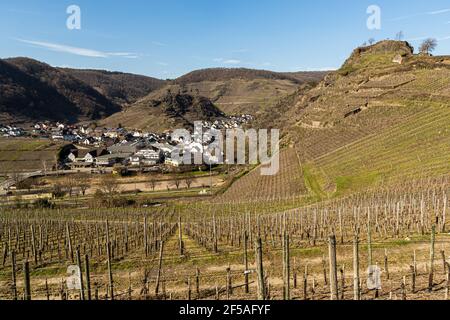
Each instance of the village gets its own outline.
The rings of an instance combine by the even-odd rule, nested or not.
[[[172,140],[172,132],[158,133],[148,132],[141,130],[131,130],[120,127],[114,128],[107,128],[99,127],[94,124],[88,125],[68,125],[63,123],[39,122],[27,129],[11,125],[0,125],[0,133],[3,138],[11,138],[26,137],[38,139],[47,139],[58,143],[65,144],[59,155],[58,164],[52,169],[96,173],[100,170],[108,168],[115,168],[122,173],[134,168],[143,172],[171,170],[192,170],[192,165],[184,168],[182,160],[171,157],[175,150],[183,159],[183,154],[192,154],[201,153],[205,164],[210,164],[216,162],[216,156],[203,154],[204,148],[197,142],[186,142],[181,139]],[[251,115],[232,116],[212,122],[208,121],[201,121],[204,130],[226,130],[240,128],[253,119]],[[203,138],[203,145],[212,141],[206,134]]]

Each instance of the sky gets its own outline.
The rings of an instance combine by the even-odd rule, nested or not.
[[[54,66],[80,68],[101,69],[142,74],[164,79],[175,78],[193,70],[214,67],[240,67],[289,72],[294,71],[326,70],[339,68],[354,48],[372,38],[376,40],[394,39],[399,30],[403,32],[404,38],[417,48],[425,37],[435,37],[438,41],[438,47],[434,53],[439,55],[450,54],[450,2],[442,0],[369,0],[167,0],[70,0],[1,0],[0,5],[0,58],[24,56],[39,60]],[[368,7],[376,5],[380,10],[380,28],[368,28],[367,21],[373,17],[373,11],[368,11]],[[73,11],[67,12],[68,8],[74,5],[80,9],[80,29],[67,28],[67,19],[74,27]]]

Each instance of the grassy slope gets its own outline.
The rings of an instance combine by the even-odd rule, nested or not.
[[[25,138],[13,139],[0,138],[0,172],[27,171],[41,170],[43,166],[41,162],[46,161],[49,169],[54,162],[55,158],[61,148],[61,144],[46,140],[29,139]]]
[[[357,191],[375,184],[398,182],[404,179],[439,176],[450,172],[450,153],[449,149],[450,143],[450,108],[445,106],[422,105],[426,110],[406,122],[385,131],[377,135],[366,137],[348,146],[332,152],[311,162],[314,171],[321,179],[322,186],[330,182],[334,184],[338,195],[351,191]]]
[[[447,174],[450,170],[450,72],[448,57],[428,57],[408,55],[401,66],[391,61],[397,54],[410,52],[408,46],[401,42],[386,41],[353,54],[340,70],[330,76],[320,85],[308,91],[299,93],[292,103],[293,107],[286,110],[286,118],[291,124],[289,135],[295,143],[303,163],[303,177],[310,196],[307,200],[340,196],[378,186],[395,184],[404,180],[415,180],[427,177],[435,177]],[[360,113],[347,117],[343,116],[358,108],[363,108]],[[294,180],[290,178],[286,183]]]

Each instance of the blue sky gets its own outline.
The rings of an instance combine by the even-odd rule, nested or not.
[[[393,37],[401,30],[416,48],[424,37],[436,37],[440,42],[435,54],[450,54],[450,2],[442,0],[417,1],[397,0],[317,0],[313,1],[291,0],[124,0],[22,0],[0,1],[0,57],[28,56],[58,66],[114,70],[148,75],[160,78],[173,78],[196,69],[211,67],[243,67],[284,71],[319,70],[339,67],[355,47],[372,38],[379,40]],[[69,30],[66,26],[67,15],[66,10],[69,5],[78,5],[81,9],[81,30]],[[365,24],[369,16],[366,12],[369,5],[378,5],[381,9],[381,30],[369,30]]]

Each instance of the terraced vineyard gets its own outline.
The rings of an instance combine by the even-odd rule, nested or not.
[[[423,104],[423,111],[417,114],[408,121],[384,131],[380,134],[369,136],[316,159],[311,164],[317,174],[322,176],[321,181],[323,185],[335,183],[338,194],[346,192],[359,190],[373,183],[383,184],[412,179],[419,177],[433,177],[442,175],[450,172],[450,156],[449,152],[450,140],[450,109],[446,106],[427,106]]]
[[[47,140],[29,139],[25,138],[17,139],[0,138],[0,173],[19,171],[32,171],[43,170],[45,161],[48,170],[50,170],[58,156],[58,153],[62,146],[61,144]]]
[[[288,148],[280,151],[280,170],[275,176],[261,176],[260,167],[253,170],[245,176],[236,181],[218,200],[219,202],[236,201],[242,201],[246,202],[253,201],[272,201],[278,199],[288,199],[304,195],[307,191],[305,185],[301,165],[294,148]]]

